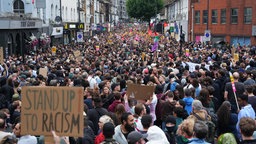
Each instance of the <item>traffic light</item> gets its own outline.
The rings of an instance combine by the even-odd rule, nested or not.
[[[182,33],[180,35],[180,43],[185,43],[185,35],[186,34]]]

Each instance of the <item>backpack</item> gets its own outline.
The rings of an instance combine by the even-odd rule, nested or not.
[[[212,121],[208,119],[206,120],[204,120],[199,116],[195,113],[192,114],[197,118],[197,119],[205,122],[208,127],[208,132],[206,137],[205,140],[210,143],[214,143],[215,138],[216,126]]]

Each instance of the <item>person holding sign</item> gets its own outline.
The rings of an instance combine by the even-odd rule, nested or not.
[[[37,138],[35,136],[27,135],[21,135],[21,123],[16,123],[14,126],[13,131],[14,135],[18,138],[19,138],[18,140],[18,144],[37,144]]]
[[[232,112],[236,113],[238,109],[237,103],[236,100],[236,96],[240,96],[241,95],[245,92],[245,88],[244,84],[238,81],[239,79],[239,74],[238,72],[234,72],[232,76],[233,76],[233,80],[232,78],[231,81],[235,80],[234,81],[232,86],[232,82],[228,82],[225,86],[224,99],[230,101],[231,105]]]

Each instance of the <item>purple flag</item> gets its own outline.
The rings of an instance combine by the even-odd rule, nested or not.
[[[156,41],[153,46],[152,45],[151,52],[152,52],[156,51],[158,48],[158,41]]]

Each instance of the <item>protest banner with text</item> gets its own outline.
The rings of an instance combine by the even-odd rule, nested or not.
[[[60,136],[66,136],[83,137],[83,87],[36,87],[30,86],[32,87],[22,87],[22,106],[21,119],[22,125],[21,134],[24,135],[28,134],[37,135],[43,135],[48,136],[52,135],[51,131],[53,130]]]

